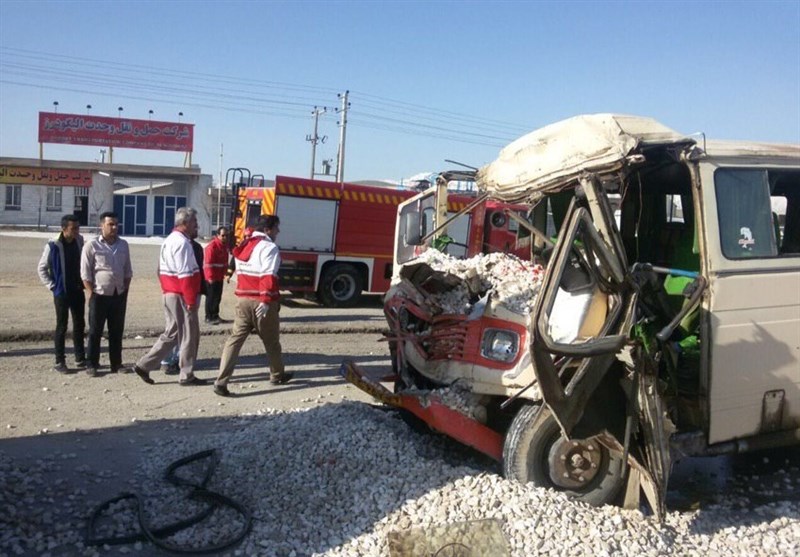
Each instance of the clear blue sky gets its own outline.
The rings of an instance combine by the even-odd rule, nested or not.
[[[711,138],[800,143],[800,0],[737,2],[354,2],[26,1],[0,0],[0,156],[38,157],[37,114],[59,102],[59,112],[84,113],[89,103],[93,114],[115,116],[120,105],[126,117],[175,120],[180,110],[184,121],[196,124],[194,162],[216,177],[220,166],[220,144],[224,144],[224,166],[244,166],[256,173],[306,176],[309,172],[313,105],[337,107],[337,92],[352,92],[346,147],[345,179],[400,179],[422,171],[442,170],[450,158],[478,167],[493,160],[502,146],[533,129],[580,113],[617,112],[650,116],[683,133],[704,132]],[[182,154],[118,149],[114,162],[181,165]],[[317,150],[317,160],[337,157],[337,115],[331,111],[320,119],[320,134],[329,137]],[[45,145],[45,158],[95,160],[101,155],[92,147]]]

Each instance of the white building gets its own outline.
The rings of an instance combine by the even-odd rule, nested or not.
[[[212,183],[212,175],[202,174],[199,167],[172,167],[63,161],[0,157],[0,225],[59,227],[62,215],[73,213],[77,215],[82,225],[92,227],[97,225],[99,214],[108,211],[117,212],[123,236],[165,236],[172,229],[175,209],[184,205],[197,209],[200,236],[210,236],[212,231],[212,200],[208,193]]]

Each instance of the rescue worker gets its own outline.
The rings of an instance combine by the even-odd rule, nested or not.
[[[206,381],[196,377],[194,371],[200,336],[198,313],[202,281],[202,274],[192,244],[192,239],[196,237],[198,225],[195,208],[181,207],[175,212],[175,228],[162,244],[159,261],[159,277],[163,294],[164,311],[166,319],[165,330],[147,354],[138,360],[132,369],[145,383],[154,384],[153,380],[149,375],[150,371],[158,368],[162,360],[179,344],[180,386],[206,385]]]
[[[271,384],[282,384],[288,382],[293,375],[284,371],[279,334],[279,321],[280,301],[278,275],[280,263],[279,249],[275,242],[280,231],[278,216],[260,216],[252,234],[233,250],[236,266],[237,285],[235,293],[237,297],[235,317],[231,333],[223,348],[218,376],[214,384],[214,392],[221,396],[231,396],[227,386],[232,375],[242,346],[253,329],[259,335],[269,358]]]
[[[219,314],[224,282],[228,265],[229,249],[228,251],[229,232],[227,227],[222,226],[217,229],[217,234],[204,249],[204,273],[207,286],[205,309],[205,322],[216,325],[222,322]]]
[[[161,361],[161,366],[166,375],[180,375],[180,351],[179,349],[181,341],[179,338],[170,355],[167,359]],[[197,264],[200,269],[204,269],[204,251],[202,245],[196,241],[198,234],[196,227],[191,238],[191,244]],[[201,288],[200,290],[201,296],[208,296],[207,283],[201,274]]]

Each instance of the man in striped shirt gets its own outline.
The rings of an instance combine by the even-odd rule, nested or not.
[[[219,374],[214,384],[214,392],[221,396],[231,396],[227,386],[232,375],[241,348],[251,331],[255,330],[261,339],[269,359],[270,382],[274,384],[284,384],[292,378],[292,374],[285,372],[282,357],[282,351],[279,338],[279,321],[280,301],[278,275],[280,264],[279,248],[275,242],[280,230],[278,216],[260,216],[251,235],[232,251],[236,261],[237,284],[235,293],[237,298],[235,318],[231,334],[224,346],[220,363]]]
[[[191,240],[196,234],[198,226],[196,212],[193,208],[183,207],[177,210],[175,216],[175,228],[162,244],[159,262],[159,278],[162,288],[164,309],[166,320],[165,330],[147,354],[138,360],[134,366],[135,373],[148,384],[154,384],[148,373],[160,367],[160,363],[172,350],[174,346],[179,345],[180,386],[206,385],[206,381],[196,377],[193,370],[197,354],[200,333],[198,317],[198,308],[201,290],[201,271],[194,253]]]

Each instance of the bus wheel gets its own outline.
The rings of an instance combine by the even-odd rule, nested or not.
[[[408,410],[400,407],[398,411],[400,417],[412,431],[421,434],[429,434],[433,431],[426,422]],[[426,380],[415,370],[411,367],[410,371],[414,384],[409,385],[398,375],[395,380],[394,385],[393,392],[397,394],[409,389],[422,389],[426,388]],[[392,365],[393,371],[397,376],[397,347],[396,342],[390,341],[390,352],[392,359]]]
[[[352,265],[346,264],[335,264],[327,269],[320,283],[319,292],[319,297],[323,305],[330,307],[351,307],[357,303],[360,298],[362,290],[361,279],[357,271]]]
[[[557,422],[544,405],[532,404],[521,408],[515,417],[506,435],[503,451],[503,470],[505,477],[525,483],[530,482],[539,487],[552,488],[564,492],[574,499],[596,506],[612,503],[623,484],[625,469],[621,454],[611,451],[593,438],[567,440],[563,438]]]

